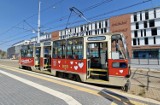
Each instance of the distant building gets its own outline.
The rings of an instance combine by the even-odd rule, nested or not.
[[[12,59],[18,59],[20,52],[21,47],[22,45],[26,45],[30,43],[31,42],[27,40],[23,40],[23,41],[18,42],[12,45],[12,47],[8,48],[7,51],[7,58]]]

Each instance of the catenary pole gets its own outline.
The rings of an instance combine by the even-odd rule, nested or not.
[[[37,37],[37,43],[41,42],[40,41],[40,30],[41,32],[40,27],[41,29],[40,24],[40,10],[41,4],[40,0],[39,1],[38,5],[39,3],[38,8],[38,28],[37,32],[38,30]]]

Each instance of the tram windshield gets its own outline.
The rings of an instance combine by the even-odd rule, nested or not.
[[[112,50],[112,59],[127,59],[128,57],[128,52],[125,40],[123,36],[119,35],[112,35],[111,52]]]
[[[21,57],[33,57],[33,46],[31,45],[26,45],[22,47],[21,52]]]

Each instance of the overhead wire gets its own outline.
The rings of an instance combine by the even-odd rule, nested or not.
[[[24,22],[25,19],[25,21],[33,17],[38,15],[38,13],[34,13],[34,14],[26,18],[19,22],[15,25],[14,25],[5,31],[1,33],[0,32],[0,36],[2,36],[6,34],[10,31],[16,27],[20,24]],[[42,10],[41,11],[41,12],[45,12],[47,10],[60,3],[64,1],[65,0],[61,0],[59,1],[58,1],[50,6]]]
[[[126,9],[139,5],[143,4],[147,2],[151,1],[153,0],[144,0],[146,1],[142,1],[128,6],[121,8],[113,10],[112,11],[106,12],[102,14],[101,14],[88,18],[90,20],[95,19],[95,18],[103,16],[114,13],[115,12],[116,12]],[[84,20],[77,20],[79,21],[75,21],[67,24],[72,24],[72,25],[77,23],[84,22]],[[50,28],[43,30],[45,31],[50,30],[56,28],[54,27],[55,28],[50,27]],[[62,26],[66,24],[64,24],[59,25]],[[58,27],[59,27],[59,26],[58,25]]]
[[[146,1],[139,2],[135,4],[125,7],[118,9],[114,10],[101,14],[97,15],[93,17],[87,18],[89,19],[93,19],[101,16],[115,12],[126,9],[139,5],[147,2],[151,1],[153,0],[144,0]],[[73,24],[81,22],[85,21],[84,20],[81,20],[74,22],[68,24]],[[45,30],[45,31],[57,28],[55,27],[51,27]],[[62,24],[57,27],[63,26],[66,24]],[[1,44],[0,43],[0,45],[1,45]]]

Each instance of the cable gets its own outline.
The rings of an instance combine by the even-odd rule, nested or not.
[[[24,19],[22,19],[24,20],[19,22],[19,23],[13,26],[5,31],[1,33],[0,32],[0,36],[2,36],[10,31],[21,23],[25,22],[24,21],[25,20],[25,21],[33,17],[39,15],[36,13],[32,15]],[[46,8],[40,11],[43,12],[44,12],[49,9],[53,7],[53,6],[58,4],[64,1],[65,0],[62,0],[58,1],[47,8]]]
[[[152,0],[148,0],[146,1],[140,2],[126,7],[120,9],[114,10],[111,12],[112,11],[105,13],[102,14],[104,15],[101,14],[90,18],[88,19],[93,19],[98,17],[101,16],[108,14],[119,11],[120,10],[131,8],[131,7],[139,5],[150,1]],[[82,20],[78,20],[80,21],[70,23],[68,24],[73,24],[81,22],[84,22]],[[54,29],[56,27],[52,28],[54,27],[46,29],[47,30]],[[64,27],[64,24],[60,24],[63,25]],[[58,25],[58,27],[59,27],[59,26]]]
[[[146,1],[142,1],[135,4],[133,4],[129,6],[121,8],[114,10],[101,14],[97,15],[93,17],[87,18],[90,20],[91,20],[98,17],[106,15],[111,14],[115,12],[119,11],[130,8],[135,6],[140,5],[147,2],[151,1],[153,0],[144,0]],[[83,22],[83,20],[78,20],[78,21],[70,23],[67,24],[72,24],[72,25],[76,23]],[[45,29],[45,31],[48,30],[53,29],[52,26],[51,28]],[[64,23],[64,25],[65,25],[65,24]]]
[[[0,45],[7,44],[7,42],[11,42],[15,40],[20,39],[26,37],[30,35],[34,35],[32,34],[27,34],[27,35],[16,38],[15,38],[11,40],[6,41],[2,43],[0,43]]]
[[[102,1],[93,5],[90,6],[82,10],[82,12],[85,12],[95,8],[106,3],[108,3],[114,0],[105,0],[103,1]],[[53,21],[48,22],[41,26],[44,26],[53,22],[55,23],[56,22],[62,21],[66,19],[67,19],[68,16],[64,16],[60,18]]]

